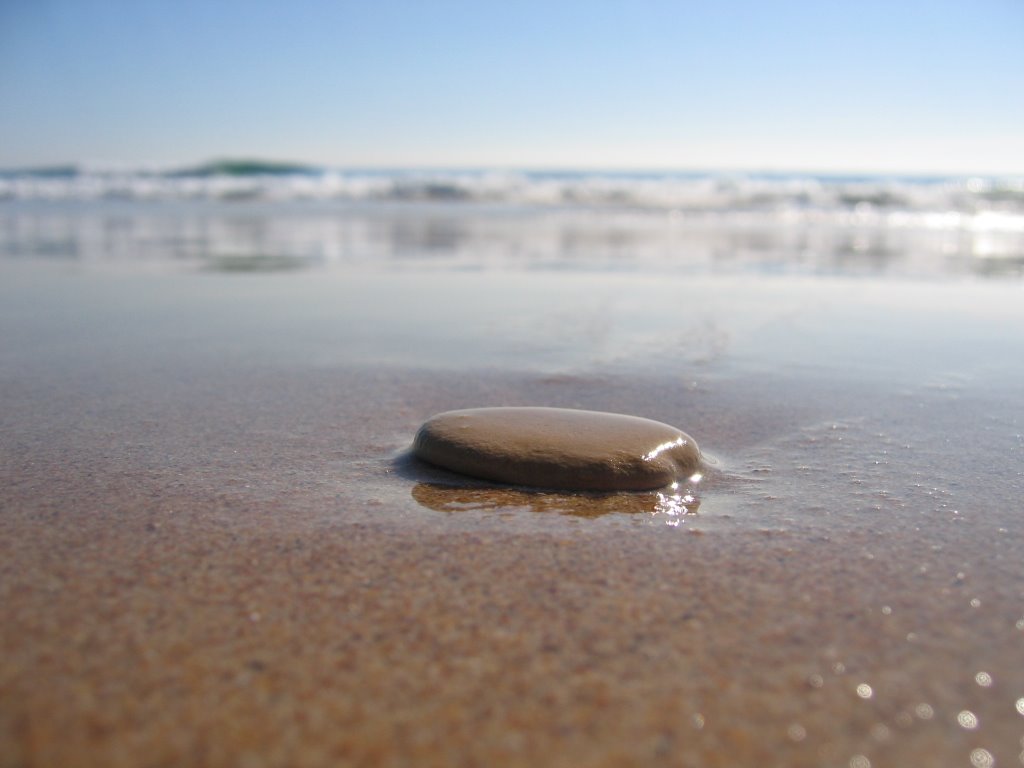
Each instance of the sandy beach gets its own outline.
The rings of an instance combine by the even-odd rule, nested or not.
[[[173,221],[160,226],[206,241],[205,258],[179,258],[185,235],[164,253],[134,261],[118,256],[116,226],[143,216],[73,214],[63,230],[37,211],[7,215],[0,277],[0,766],[850,766],[1009,766],[1024,763],[1024,531],[1020,519],[1024,472],[1024,292],[1015,261],[975,270],[960,256],[927,261],[923,249],[813,249],[779,262],[785,238],[716,262],[714,238],[670,239],[668,225],[596,219],[442,211],[431,219],[393,212],[302,219],[263,212],[191,229]],[[416,463],[406,453],[419,424],[441,410],[492,405],[542,405],[628,413],[672,424],[694,435],[707,456],[695,509],[667,492],[600,494],[543,493],[474,482]],[[365,254],[399,231],[405,250],[387,260],[284,263],[275,255],[329,225]],[[13,252],[41,232],[64,232],[76,255]],[[159,248],[161,228],[140,227],[134,246]],[[577,254],[570,265],[546,258],[537,231],[554,252]],[[615,249],[643,254],[640,267],[621,261]]]

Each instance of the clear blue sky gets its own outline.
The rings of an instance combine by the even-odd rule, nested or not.
[[[222,157],[250,156],[355,166],[483,166],[746,169],[1024,173],[1024,0],[734,0],[601,2],[597,0],[470,2],[179,0],[0,0],[0,167],[70,162],[164,166]]]

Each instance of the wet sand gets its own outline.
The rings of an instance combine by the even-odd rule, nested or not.
[[[262,765],[779,765],[800,766],[1015,765],[1024,749],[1024,529],[1019,520],[1024,464],[1019,284],[709,277],[697,291],[691,279],[588,275],[428,274],[141,274],[5,261],[0,282],[0,390],[0,764],[7,766]],[[405,453],[420,422],[436,412],[471,406],[536,404],[631,413],[677,425],[695,437],[715,463],[697,488],[696,511],[668,493],[600,494],[538,493],[471,482],[415,462]],[[435,289],[469,297],[430,319],[411,296]],[[479,305],[523,310],[498,312],[477,329],[465,328]],[[653,305],[652,323],[636,323],[632,298]],[[687,298],[662,309],[650,296]]]

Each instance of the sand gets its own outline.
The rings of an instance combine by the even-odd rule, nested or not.
[[[1014,765],[1024,748],[1024,530],[1019,523],[1023,450],[1019,285],[722,279],[695,291],[699,322],[677,305],[647,324],[630,325],[628,303],[693,291],[693,280],[585,276],[449,275],[450,281],[390,272],[341,275],[139,274],[9,262],[0,263],[0,392],[0,766],[553,765],[805,766]],[[468,405],[551,405],[621,412],[687,426],[712,462],[693,503],[669,493],[572,494],[489,487],[415,462],[406,455],[417,427],[431,414]],[[409,306],[406,327],[377,300],[414,284],[478,297],[466,304],[546,304],[545,289],[561,295],[560,311],[578,319],[539,343],[529,313],[500,313],[474,336],[456,308],[425,327],[419,306]],[[507,342],[504,360],[487,356],[495,334]],[[437,340],[427,356],[415,338]]]

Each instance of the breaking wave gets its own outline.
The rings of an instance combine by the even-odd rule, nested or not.
[[[93,200],[232,200],[386,202],[422,202],[665,210],[683,213],[759,212],[796,215],[810,211],[907,213],[912,214],[998,214],[1015,218],[1024,216],[1024,178],[945,178],[824,176],[792,174],[560,172],[361,170],[344,170],[258,161],[221,161],[191,168],[164,172],[92,170],[71,166],[0,172],[0,200],[64,201]]]

